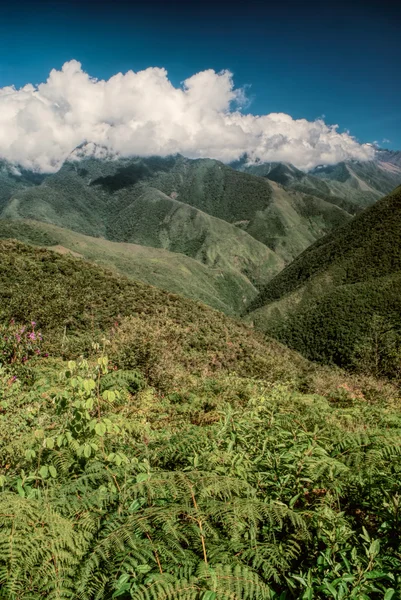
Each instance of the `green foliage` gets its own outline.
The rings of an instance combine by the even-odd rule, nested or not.
[[[10,385],[15,383],[17,379],[26,380],[31,376],[30,361],[34,358],[38,357],[41,353],[42,335],[40,331],[35,330],[36,323],[33,321],[28,325],[19,326],[12,319],[9,324],[0,324],[0,371],[4,376],[8,376]]]
[[[389,318],[385,318],[374,314],[365,334],[362,338],[360,344],[356,347],[355,352],[354,360],[356,368],[366,373],[371,373],[377,377],[384,376],[396,378],[400,378],[401,360],[401,333],[399,324],[392,322]]]
[[[3,490],[0,501],[0,597],[6,599],[51,597],[176,599],[337,598],[389,598],[401,584],[398,481],[401,474],[401,418],[398,407],[370,405],[356,397],[342,408],[320,397],[293,393],[286,384],[268,386],[260,381],[244,380],[249,389],[247,397],[239,392],[242,379],[210,379],[206,390],[221,398],[225,390],[237,390],[230,403],[222,403],[219,416],[212,423],[190,424],[191,409],[177,393],[165,397],[148,388],[138,373],[115,371],[107,357],[100,353],[89,360],[69,361],[62,374],[18,391],[25,406],[34,416],[31,432],[21,436],[0,476]],[[4,424],[16,434],[12,411],[5,411]],[[38,396],[47,400],[37,413]],[[195,387],[191,403],[198,402]]]
[[[358,367],[378,375],[393,376],[399,371],[400,321],[401,262],[399,248],[401,241],[401,190],[399,189],[362,213],[349,224],[310,247],[290,265],[270,282],[250,308],[250,317],[258,326],[299,351],[309,358],[352,368]],[[374,323],[385,322],[383,332],[374,331]]]
[[[110,274],[75,259],[9,242],[2,244],[2,275],[11,293],[10,305],[2,304],[3,317],[10,332],[9,311],[21,320],[36,318],[52,355],[44,359],[43,354],[31,360],[32,378],[11,383],[9,373],[0,373],[0,600],[72,599],[201,600],[311,599],[360,600],[394,600],[401,586],[400,530],[401,417],[395,388],[345,376],[340,370],[319,369],[274,341],[267,341],[251,329],[205,307]]]

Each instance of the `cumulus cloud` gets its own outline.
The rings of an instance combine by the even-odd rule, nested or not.
[[[136,155],[164,155],[181,153],[189,157],[211,157],[227,162],[237,159],[245,153],[253,160],[270,161],[287,161],[302,169],[308,169],[322,163],[328,164],[351,158],[362,160],[372,158],[374,150],[370,144],[360,145],[348,132],[339,134],[337,125],[329,126],[321,119],[311,122],[304,119],[294,119],[287,114],[275,113],[258,116],[241,112],[241,107],[246,106],[246,97],[243,89],[235,89],[231,72],[207,70],[197,73],[184,81],[181,87],[173,87],[164,68],[151,68],[138,72],[129,71],[125,74],[116,74],[107,81],[94,79],[84,72],[79,62],[73,60],[64,64],[61,70],[52,70],[46,82],[36,86],[28,84],[18,90],[13,87],[0,88],[0,156],[11,162],[42,171],[55,171],[75,147],[85,141],[103,145],[123,156]]]

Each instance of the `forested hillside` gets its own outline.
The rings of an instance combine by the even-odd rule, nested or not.
[[[191,160],[181,156],[120,159],[77,158],[75,153],[57,173],[47,176],[40,186],[21,188],[8,200],[1,214],[2,218],[12,219],[27,218],[47,222],[93,236],[101,236],[111,240],[136,243],[165,248],[204,261],[213,253],[213,233],[210,241],[208,235],[209,228],[218,229],[218,235],[234,248],[238,246],[238,231],[243,230],[242,240],[246,239],[245,232],[278,254],[278,259],[288,262],[311,243],[333,228],[349,220],[351,215],[328,200],[297,192],[289,191],[263,178],[239,172],[218,161],[207,159]],[[203,255],[199,256],[199,247],[204,247]],[[236,252],[241,257],[241,249]],[[178,228],[183,236],[177,234]]]
[[[269,283],[249,308],[251,318],[257,325],[303,353],[310,358],[352,367],[359,367],[385,374],[398,374],[398,349],[401,326],[400,318],[401,252],[401,187],[367,209],[347,225],[311,246],[290,265]]]
[[[189,257],[184,254],[137,244],[112,242],[100,237],[86,236],[65,228],[30,220],[19,220],[13,221],[0,219],[0,238],[17,239],[34,245],[48,247],[62,253],[71,253],[132,278],[205,303],[228,314],[239,314],[250,301],[255,298],[261,285],[285,265],[272,251],[251,238],[249,246],[242,239],[247,235],[240,231],[235,233],[242,256],[237,256],[238,249],[228,246],[224,236],[218,237],[218,231],[211,228],[207,235],[208,240],[214,235],[216,240],[208,248],[209,257],[203,262]],[[225,231],[223,222],[220,232]],[[202,252],[202,245],[198,251]]]

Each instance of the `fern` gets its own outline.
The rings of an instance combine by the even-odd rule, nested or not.
[[[143,388],[145,384],[143,377],[138,371],[130,371],[118,370],[109,372],[102,376],[100,380],[100,391],[103,392],[112,389],[125,389],[130,392],[133,393]]]
[[[5,492],[0,498],[0,581],[3,597],[36,597],[43,596],[57,600],[62,600],[73,597],[76,572],[90,540],[90,535],[81,530],[75,529],[72,522],[58,514],[49,503],[31,500]]]

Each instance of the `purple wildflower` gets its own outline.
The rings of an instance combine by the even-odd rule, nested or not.
[[[36,336],[34,332],[32,332],[28,334],[28,338],[31,340],[35,341],[36,340]]]

